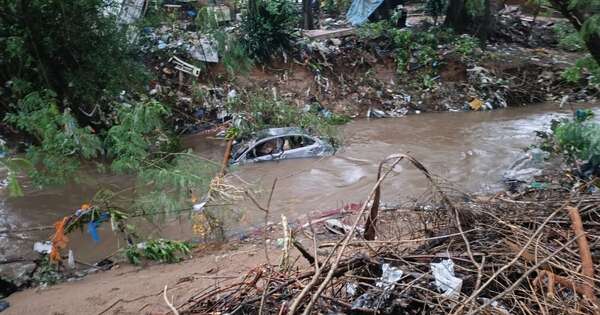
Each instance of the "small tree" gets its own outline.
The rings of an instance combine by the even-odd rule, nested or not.
[[[600,64],[600,0],[550,0],[551,6],[561,13],[564,17],[568,19],[575,28],[581,35],[585,43],[588,50],[596,62]]]
[[[116,16],[110,13],[110,1],[102,0],[79,0],[75,1],[59,0],[43,1],[21,0],[0,0],[0,61],[0,85],[8,89],[7,93],[0,93],[0,100],[3,116],[8,111],[14,112],[20,110],[15,105],[19,99],[32,92],[46,90],[54,91],[60,108],[70,107],[74,116],[85,125],[98,120],[101,112],[106,112],[112,98],[121,91],[130,89],[135,85],[141,85],[142,71],[131,54],[124,28],[120,29],[116,22]]]

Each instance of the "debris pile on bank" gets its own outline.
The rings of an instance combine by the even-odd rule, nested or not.
[[[397,155],[388,159],[387,167],[380,168],[381,179],[403,159],[411,162],[430,181],[433,192],[429,207],[417,206],[378,213],[380,202],[380,179],[368,198],[371,209],[364,205],[349,225],[342,224],[342,238],[324,241],[318,224],[305,225],[308,240],[304,246],[286,234],[283,244],[291,243],[300,250],[299,261],[285,255],[280,265],[259,265],[237,283],[202,291],[177,307],[183,314],[203,313],[322,314],[350,313],[355,314],[516,314],[590,314],[598,311],[596,276],[600,270],[593,262],[600,251],[598,237],[600,230],[594,220],[600,213],[600,196],[584,184],[571,192],[564,189],[529,190],[517,195],[499,194],[491,198],[459,196],[429,173],[425,167],[409,156]]]

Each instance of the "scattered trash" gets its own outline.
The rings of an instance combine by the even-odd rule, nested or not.
[[[336,219],[329,219],[325,221],[325,225],[326,229],[335,234],[343,235],[347,233],[351,230],[351,227],[342,223],[340,220]]]
[[[200,75],[201,69],[182,60],[175,56],[173,56],[169,61],[169,62],[174,64],[176,69],[183,72],[191,75],[197,77]]]
[[[204,201],[193,205],[192,209],[194,210],[192,211],[198,212],[202,211],[204,207],[208,201],[209,200],[206,200]]]
[[[146,2],[146,0],[121,0],[120,3],[116,3],[116,7],[120,8],[117,19],[117,22],[122,25],[128,25],[132,24],[138,20],[141,16]]]
[[[535,181],[528,186],[532,189],[539,190],[543,190],[548,188],[549,186],[549,184],[547,183]]]
[[[482,109],[482,108],[484,104],[481,100],[476,98],[470,102],[469,101],[469,105],[471,109],[476,111]]]
[[[385,0],[353,0],[349,9],[346,15],[347,20],[354,26],[358,26],[364,24],[368,19],[375,11]]]
[[[74,269],[75,267],[75,259],[74,255],[73,250],[69,249],[68,254],[67,266],[71,269]]]
[[[382,275],[376,283],[376,286],[384,289],[385,290],[392,290],[396,282],[400,280],[403,274],[402,270],[396,267],[392,267],[389,263],[383,263],[382,266]]]
[[[511,314],[508,310],[497,301],[493,301],[490,305],[492,307],[502,314],[508,315]],[[480,300],[484,303],[488,303],[492,300],[488,298],[480,298]]]
[[[0,300],[0,312],[4,311],[5,310],[10,306],[9,302],[8,302],[4,300]]]
[[[434,279],[435,279],[435,285],[440,292],[443,292],[443,296],[449,297],[453,298],[459,296],[462,286],[462,279],[455,277],[454,270],[454,264],[452,260],[447,259],[437,263],[431,263],[430,265]]]
[[[545,160],[549,157],[549,153],[538,148],[532,148],[524,156],[516,160],[505,172],[503,176],[503,181],[510,191],[514,192],[526,184],[531,182],[537,176],[541,175],[544,167],[549,164]],[[536,184],[530,188],[538,189]]]
[[[197,45],[189,47],[187,51],[191,57],[197,60],[206,62],[215,63],[219,63],[218,49],[217,44],[206,37],[201,37]]]
[[[48,254],[51,252],[52,248],[52,243],[49,241],[46,241],[42,242],[35,242],[33,248],[34,251],[41,254]]]
[[[357,284],[352,282],[348,282],[347,284],[346,282],[346,293],[350,295],[350,296],[354,296],[356,294],[356,290],[357,290],[358,286]]]

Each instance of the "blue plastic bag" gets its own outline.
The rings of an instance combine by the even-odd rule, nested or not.
[[[346,15],[347,20],[354,26],[359,26],[366,22],[369,16],[382,4],[384,0],[353,0],[353,1]]]

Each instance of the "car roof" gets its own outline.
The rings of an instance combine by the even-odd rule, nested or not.
[[[304,135],[308,135],[302,128],[296,127],[285,127],[281,128],[272,128],[266,129],[256,132],[254,139],[258,141],[259,140],[266,138],[279,136],[292,135],[296,135],[300,134]]]

